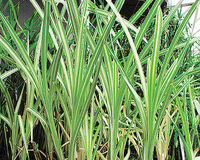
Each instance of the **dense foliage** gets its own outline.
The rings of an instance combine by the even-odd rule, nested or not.
[[[40,7],[36,0],[29,0],[37,10],[24,25],[18,23],[18,14],[19,4],[15,5],[10,0],[3,6],[0,0],[0,124],[1,128],[0,133],[1,150],[5,153],[0,159],[57,159],[61,160],[68,159],[107,159],[111,160],[120,159],[141,159],[145,160],[156,159],[193,159],[199,155],[200,145],[199,137],[200,129],[199,120],[200,114],[199,91],[199,40],[193,36],[190,30],[191,26],[188,22],[191,16],[196,13],[200,0],[196,0],[185,15],[181,14],[179,10],[183,0],[165,14],[161,9],[162,0],[151,0],[145,1],[140,9],[128,20],[119,14],[125,0],[110,1],[112,0],[100,1],[100,5],[90,0],[83,0],[79,6],[75,0],[43,0],[44,8]],[[138,23],[146,10],[149,10],[148,14]],[[9,10],[9,17],[4,16],[7,7]],[[62,10],[58,10],[58,4],[62,5]]]

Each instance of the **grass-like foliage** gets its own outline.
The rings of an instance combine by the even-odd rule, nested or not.
[[[43,0],[44,9],[39,6],[36,0],[30,0],[37,12],[22,26],[17,22],[18,6],[14,6],[11,0],[5,6],[1,6],[0,19],[0,63],[1,67],[0,84],[0,120],[0,124],[3,129],[0,131],[1,143],[8,149],[6,157],[10,159],[57,159],[61,160],[88,159],[107,159],[111,160],[122,159],[141,159],[145,160],[158,159],[193,159],[197,156],[199,149],[199,118],[200,114],[199,93],[199,53],[193,54],[192,44],[199,41],[188,31],[188,22],[191,16],[197,11],[200,0],[196,0],[185,15],[178,19],[175,15],[183,0],[182,0],[167,13],[163,15],[161,8],[162,0],[149,0],[143,3],[140,9],[128,20],[122,17],[119,12],[123,6],[125,0],[116,0],[113,4],[112,0],[100,1],[100,6],[90,0],[83,0],[79,6],[75,0]],[[10,7],[10,20],[3,15],[6,6]],[[140,24],[135,25],[146,10],[150,11]],[[14,76],[19,81],[16,86],[12,85]],[[57,4],[62,4],[62,11],[58,10]]]

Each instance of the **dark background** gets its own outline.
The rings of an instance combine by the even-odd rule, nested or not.
[[[14,4],[20,3],[19,16],[19,22],[21,25],[29,19],[35,10],[30,1],[28,0],[12,0]],[[129,19],[132,14],[136,13],[139,8],[141,7],[144,2],[144,0],[125,0],[125,2],[122,9],[120,13],[126,18]],[[165,8],[167,3],[166,0],[164,0],[163,5],[162,3],[162,8]],[[41,0],[36,0],[40,6],[43,6]],[[3,0],[3,6],[7,1],[8,0]],[[144,15],[148,14],[148,9],[144,14]],[[81,0],[76,0],[80,3]],[[94,0],[97,2],[98,4],[98,0]],[[60,5],[59,9],[61,7]]]

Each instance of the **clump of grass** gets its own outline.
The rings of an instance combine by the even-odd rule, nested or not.
[[[199,103],[194,91],[199,91],[195,85],[198,79],[194,79],[194,75],[200,71],[198,67],[185,67],[184,61],[192,44],[198,40],[189,35],[181,43],[182,33],[200,1],[198,0],[194,3],[181,23],[176,28],[170,43],[164,44],[169,41],[166,36],[175,13],[181,4],[182,0],[164,17],[160,7],[162,0],[155,1],[145,20],[138,28],[133,25],[136,21],[150,5],[152,1],[146,1],[136,14],[128,20],[124,19],[119,13],[125,1],[117,0],[114,4],[109,0],[100,8],[90,0],[85,0],[78,6],[75,0],[69,1],[44,1],[44,13],[35,0],[30,0],[37,11],[23,29],[16,30],[0,11],[1,28],[0,43],[2,49],[1,56],[3,63],[7,63],[8,70],[0,75],[0,86],[4,110],[3,108],[0,113],[1,123],[8,129],[4,132],[6,139],[6,146],[10,148],[12,154],[7,157],[14,159],[43,159],[71,159],[128,159],[133,158],[132,150],[135,150],[134,155],[141,159],[166,159],[171,156],[175,158],[173,152],[176,147],[172,147],[172,151],[168,149],[174,134],[178,135],[174,141],[179,143],[181,155],[191,160],[197,155],[198,143],[194,142],[198,139],[199,125],[197,111],[199,114]],[[21,88],[17,89],[19,95],[14,107],[12,95],[16,90],[10,91],[3,82],[16,72],[20,73],[22,83]],[[123,38],[131,49],[125,53],[121,43]],[[63,7],[60,13],[57,7],[59,2]],[[149,35],[150,26],[156,31]],[[36,20],[38,14],[41,19],[41,23]],[[121,27],[116,32],[116,23]],[[184,67],[184,73],[179,72]],[[95,18],[90,18],[91,13]],[[188,114],[190,110],[192,114]]]

